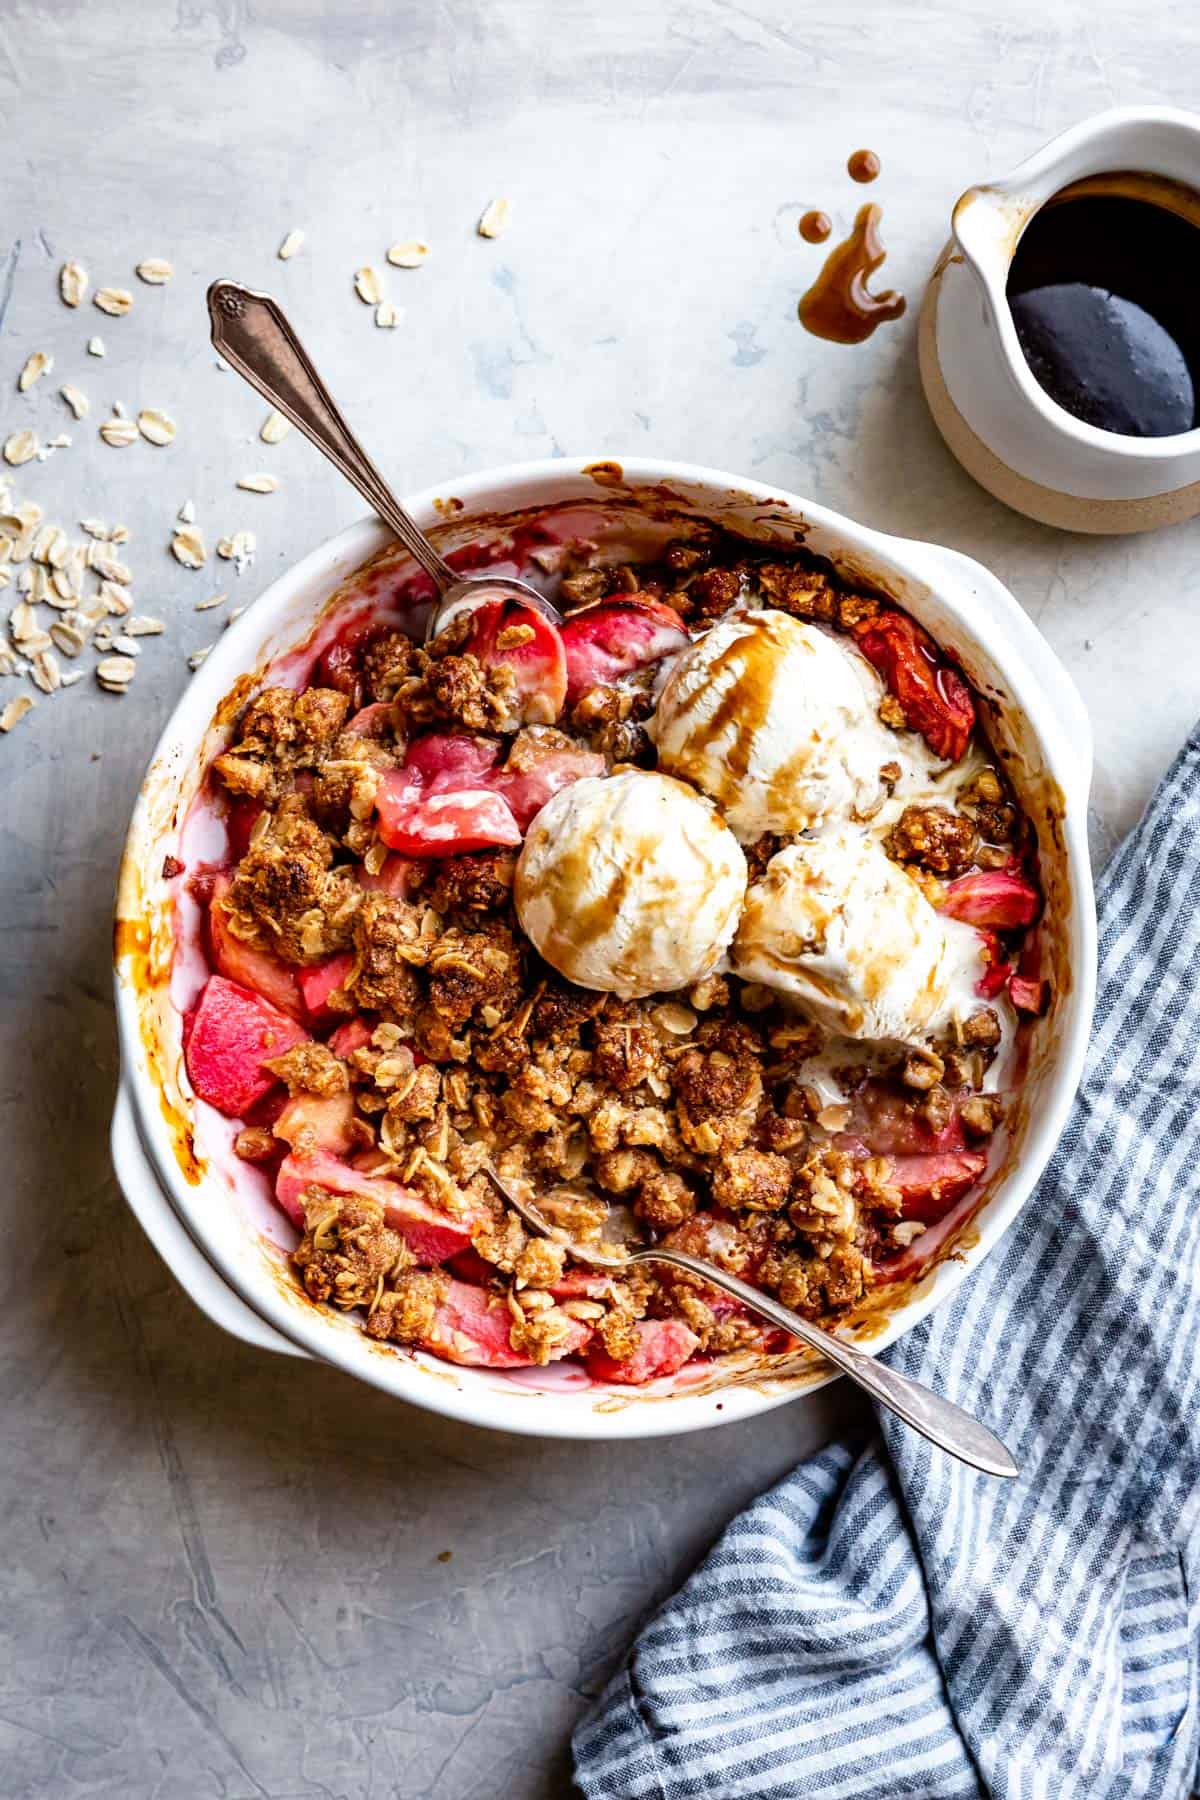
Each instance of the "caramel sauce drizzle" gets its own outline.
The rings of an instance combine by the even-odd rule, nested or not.
[[[799,234],[806,242],[814,244],[826,241],[832,233],[832,222],[825,212],[814,209],[803,214],[798,223]]]
[[[877,178],[881,169],[880,159],[876,153],[867,149],[860,149],[851,154],[847,163],[847,172],[853,180],[859,183],[869,183]]]
[[[887,258],[878,232],[881,208],[872,202],[859,209],[851,235],[831,250],[816,280],[799,301],[798,314],[802,325],[813,335],[836,343],[851,344],[866,341],[883,322],[900,317],[906,309],[905,297],[892,289],[874,295],[867,286],[868,279]]]

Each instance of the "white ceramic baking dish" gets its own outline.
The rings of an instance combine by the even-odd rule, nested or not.
[[[194,678],[163,734],[137,799],[123,860],[115,929],[115,979],[123,1071],[111,1135],[117,1177],[147,1233],[194,1301],[221,1327],[260,1347],[323,1359],[405,1400],[471,1422],[520,1433],[594,1439],[670,1434],[757,1414],[831,1378],[805,1361],[769,1369],[751,1359],[637,1390],[602,1390],[571,1368],[505,1373],[452,1367],[432,1357],[371,1343],[351,1319],[314,1307],[298,1290],[285,1265],[292,1234],[262,1186],[232,1185],[227,1127],[193,1098],[183,1065],[180,1012],[169,991],[177,925],[162,863],[175,850],[204,768],[220,746],[238,704],[266,667],[313,632],[334,589],[388,541],[379,523],[366,519],[337,535],[274,583],[222,638]],[[1053,977],[1054,1003],[1035,1029],[1021,1098],[980,1194],[953,1217],[942,1261],[913,1270],[849,1328],[872,1348],[883,1348],[947,1298],[1007,1228],[1028,1196],[1055,1145],[1081,1071],[1094,998],[1095,918],[1085,833],[1092,744],[1086,712],[1068,676],[1007,589],[978,564],[950,550],[882,535],[806,501],[714,471],[678,464],[561,459],[491,471],[406,503],[449,547],[497,527],[498,517],[578,503],[603,506],[608,520],[713,520],[758,540],[805,544],[853,578],[893,596],[959,658],[989,713],[989,731],[1038,834],[1047,908],[1042,928],[1044,965]]]

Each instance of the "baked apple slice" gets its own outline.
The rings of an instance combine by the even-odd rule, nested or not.
[[[276,1083],[278,1078],[262,1065],[308,1039],[309,1034],[292,1017],[249,988],[234,983],[221,974],[213,974],[205,985],[188,1034],[184,1059],[195,1094],[229,1118],[242,1118]]]
[[[531,1358],[512,1349],[509,1336],[513,1320],[505,1299],[478,1286],[451,1278],[449,1294],[437,1309],[433,1327],[422,1347],[459,1365],[501,1369],[533,1366]],[[591,1337],[590,1329],[580,1321],[569,1319],[570,1333],[555,1352],[553,1360],[580,1353]]]
[[[484,1222],[485,1215],[467,1214],[455,1220],[426,1202],[420,1194],[390,1179],[370,1176],[319,1148],[311,1154],[286,1156],[277,1176],[275,1196],[281,1208],[299,1229],[305,1228],[301,1195],[312,1185],[338,1196],[358,1196],[376,1201],[383,1207],[385,1223],[403,1237],[419,1264],[432,1267],[470,1246],[472,1228]]]
[[[591,687],[615,683],[620,677],[685,649],[692,640],[675,611],[647,595],[632,594],[603,600],[568,616],[560,630],[566,659],[566,701],[570,707]]]
[[[208,915],[209,937],[213,961],[218,972],[232,982],[255,991],[275,1006],[299,1019],[305,1018],[305,1007],[295,969],[270,953],[236,936],[231,929],[226,902],[232,883],[229,875],[217,875],[214,880]]]
[[[511,710],[499,729],[513,732],[523,724],[552,724],[561,714],[567,694],[567,670],[563,639],[555,623],[535,608],[512,596],[482,602],[473,609],[470,634],[463,648],[487,667],[510,666],[516,682]]]
[[[696,1334],[679,1320],[638,1320],[636,1327],[638,1345],[633,1357],[623,1361],[615,1361],[599,1345],[594,1345],[587,1356],[587,1368],[594,1380],[620,1385],[640,1385],[677,1372],[691,1357],[700,1345]]]
[[[379,836],[392,849],[411,857],[448,856],[481,849],[520,845],[522,835],[510,808],[499,794],[478,787],[449,792],[428,792],[415,782],[407,769],[385,775],[376,800]]]

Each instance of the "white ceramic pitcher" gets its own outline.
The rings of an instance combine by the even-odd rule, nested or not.
[[[1066,412],[1041,388],[1024,359],[1005,292],[1009,265],[1028,220],[1055,194],[1083,178],[1126,171],[1166,179],[1200,191],[1200,116],[1171,108],[1117,108],[1071,127],[1004,178],[966,190],[952,214],[953,237],[938,261],[923,302],[919,333],[920,367],[928,404],[949,447],[967,471],[997,498],[1037,520],[1066,529],[1099,533],[1134,532],[1180,521],[1200,512],[1200,428],[1161,438],[1138,438],[1101,430]]]

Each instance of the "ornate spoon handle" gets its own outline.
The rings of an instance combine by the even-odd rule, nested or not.
[[[214,347],[265,399],[291,420],[355,487],[372,508],[377,511],[442,592],[459,579],[397,501],[351,431],[277,302],[271,297],[224,279],[211,284],[207,294]]]

